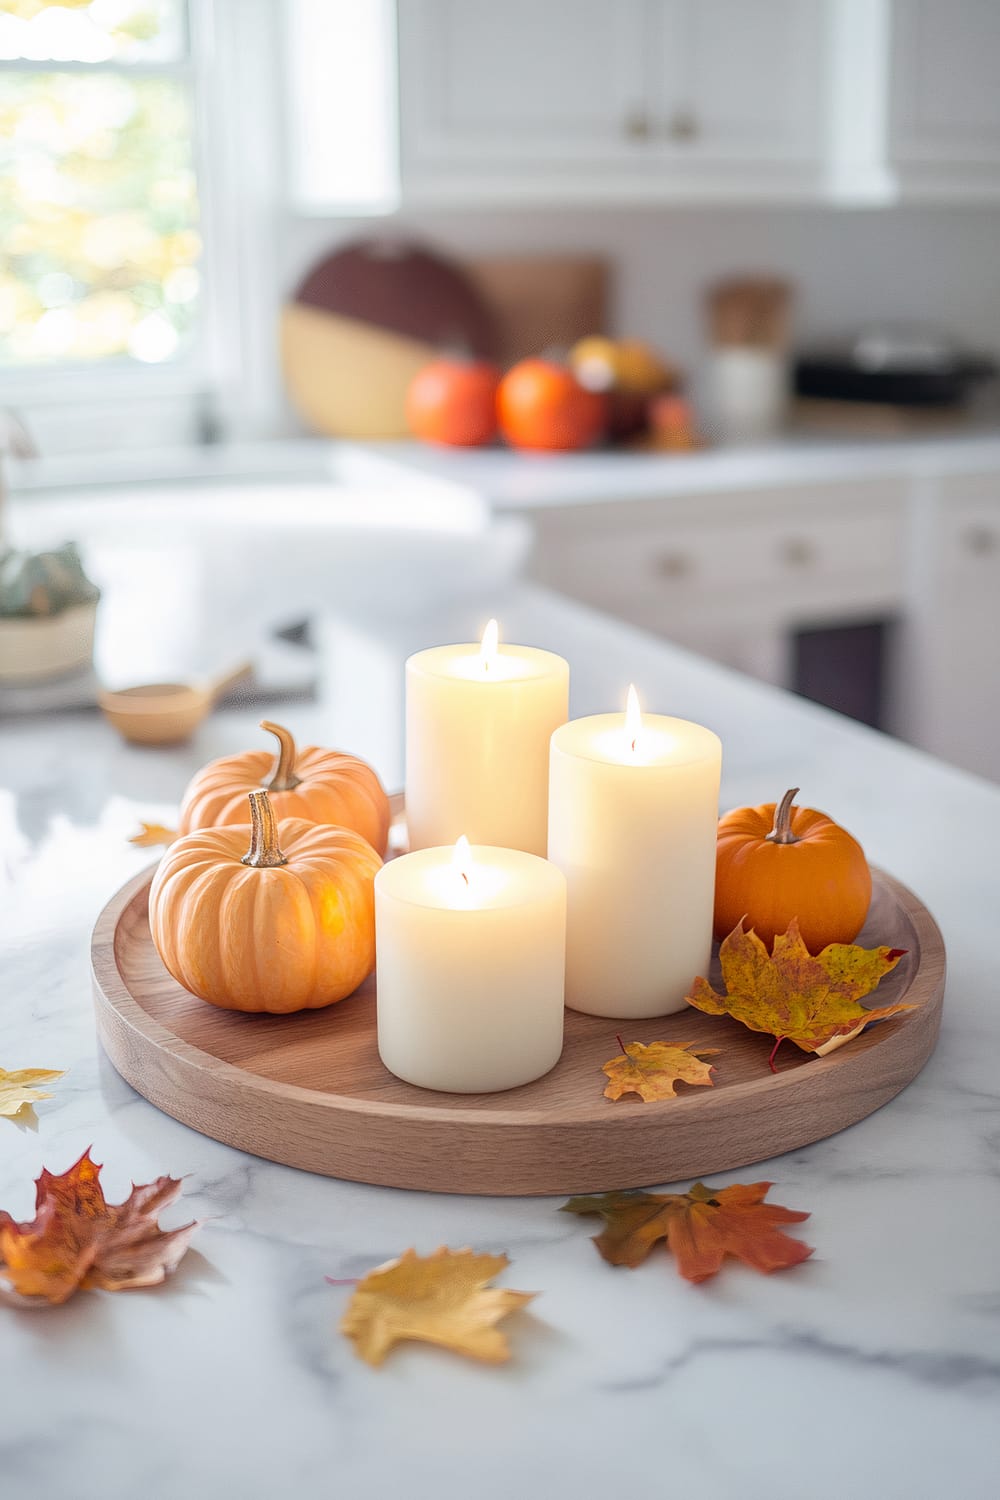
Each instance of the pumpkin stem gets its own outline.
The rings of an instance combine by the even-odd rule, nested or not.
[[[256,868],[271,868],[285,865],[287,860],[278,843],[277,822],[266,790],[249,792],[251,820],[251,842],[249,851],[242,859],[242,864]]]
[[[799,787],[787,790],[776,809],[772,830],[766,836],[766,840],[780,845],[792,844],[799,841],[791,827],[791,813],[794,800],[800,791]]]
[[[292,790],[299,784],[301,779],[295,773],[296,746],[291,732],[283,726],[265,720],[260,723],[259,727],[275,736],[279,744],[279,750],[270,781],[264,784],[267,791],[280,792]]]

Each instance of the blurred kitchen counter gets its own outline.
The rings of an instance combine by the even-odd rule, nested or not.
[[[930,475],[1000,470],[1000,428],[974,427],[930,435],[831,439],[794,434],[768,445],[750,447],[710,448],[688,454],[596,450],[578,453],[525,453],[504,448],[452,449],[414,442],[343,444],[361,473],[388,478],[390,474],[438,479],[476,492],[496,510],[533,512],[550,508],[608,502],[633,502],[723,490],[743,490],[826,481],[883,477],[917,478]]]

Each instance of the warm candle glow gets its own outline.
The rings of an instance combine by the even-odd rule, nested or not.
[[[488,672],[495,663],[498,652],[498,624],[496,619],[489,619],[483,633],[480,649],[480,661],[484,672]]]
[[[636,752],[643,728],[642,716],[635,686],[630,684],[628,691],[625,718],[625,729],[626,739],[631,751]]]
[[[454,847],[452,862],[453,869],[463,882],[465,887],[469,887],[469,876],[471,865],[471,849],[467,837],[463,834],[458,839]]]

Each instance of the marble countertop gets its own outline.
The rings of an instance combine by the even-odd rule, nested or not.
[[[1000,470],[1000,434],[996,429],[972,429],[934,436],[834,440],[792,436],[750,448],[718,448],[690,454],[651,454],[600,450],[577,453],[517,453],[505,448],[450,449],[408,441],[337,445],[370,478],[417,477],[449,483],[486,500],[496,513],[530,513],[611,501],[636,502],[722,490],[737,491],[824,481],[923,476]]]
[[[813,1212],[803,1231],[817,1252],[802,1268],[766,1279],[734,1264],[703,1286],[685,1284],[658,1255],[633,1273],[604,1265],[588,1239],[593,1225],[555,1212],[560,1201],[439,1197],[340,1183],[262,1162],[208,1140],[157,1112],[118,1078],[95,1042],[87,972],[90,929],[106,898],[149,859],[126,842],[140,817],[170,819],[187,776],[204,760],[258,739],[250,712],[217,713],[186,747],[165,752],[126,748],[96,715],[54,715],[0,725],[0,1066],[68,1069],[31,1131],[0,1120],[0,1206],[28,1218],[39,1168],[63,1171],[90,1144],[113,1198],[163,1172],[185,1176],[184,1198],[166,1222],[203,1218],[192,1252],[165,1289],[120,1295],[82,1294],[60,1310],[0,1313],[0,1492],[53,1500],[125,1500],[412,1495],[417,1500],[506,1500],[506,1496],[691,1494],[710,1500],[912,1500],[948,1492],[973,1500],[997,1495],[1000,1374],[1000,1026],[995,965],[1000,790],[777,691],[752,683],[579,608],[530,590],[381,627],[323,621],[319,701],[294,709],[299,737],[345,743],[374,759],[389,786],[401,780],[401,659],[410,648],[473,635],[488,608],[501,618],[506,636],[562,651],[572,662],[574,713],[615,706],[633,679],[648,707],[691,717],[718,730],[725,745],[723,804],[772,800],[791,784],[860,835],[871,858],[912,886],[939,918],[949,950],[949,985],[940,1046],[921,1076],[888,1107],[835,1138],[712,1182],[773,1178],[775,1201]],[[350,1291],[323,1280],[356,1276],[413,1244],[424,1253],[442,1243],[510,1254],[506,1284],[543,1293],[507,1323],[515,1359],[494,1369],[416,1344],[399,1349],[379,1372],[367,1368],[335,1329]]]

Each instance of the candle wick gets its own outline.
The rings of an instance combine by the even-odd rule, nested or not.
[[[637,739],[633,738],[631,742],[631,749],[633,753],[636,751]]]
[[[467,887],[468,887],[469,883],[469,879],[468,874],[464,871],[460,871],[461,877]]]

